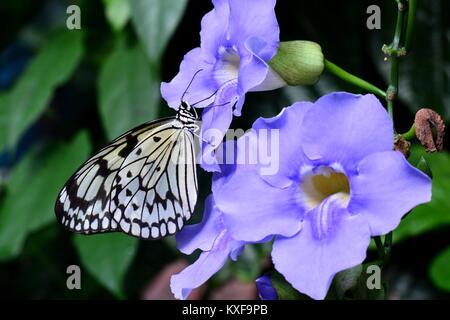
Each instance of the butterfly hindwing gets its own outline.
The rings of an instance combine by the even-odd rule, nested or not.
[[[77,233],[92,234],[101,232],[122,231],[133,236],[146,239],[156,239],[176,233],[192,215],[197,197],[196,170],[194,161],[183,163],[177,158],[184,154],[191,154],[186,157],[194,159],[194,142],[192,132],[180,126],[173,117],[148,123],[129,131],[113,141],[88,160],[79,169],[69,180],[60,193],[55,209],[58,220],[68,229]]]

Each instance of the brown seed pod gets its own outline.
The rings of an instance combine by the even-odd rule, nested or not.
[[[445,126],[444,122],[439,114],[433,110],[425,108],[419,110],[416,114],[415,119],[416,137],[426,149],[427,152],[431,152],[442,151],[443,147],[443,143],[445,132]],[[435,129],[434,135],[433,133],[433,129]]]

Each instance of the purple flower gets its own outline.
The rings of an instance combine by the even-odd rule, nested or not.
[[[255,280],[259,296],[261,300],[278,300],[278,295],[272,283],[272,279],[270,275],[265,275]]]
[[[203,220],[200,224],[186,226],[176,237],[178,247],[184,254],[190,254],[197,249],[203,250],[197,261],[185,269],[180,273],[172,276],[171,281],[171,289],[175,297],[179,299],[186,299],[192,290],[200,286],[219,270],[220,270],[230,256],[234,261],[241,254],[246,243],[232,238],[225,228],[222,221],[222,213],[217,209],[212,194],[205,201],[205,208]]]
[[[269,119],[259,118],[252,127],[259,132],[263,129],[277,129],[279,133],[279,170],[273,175],[262,175],[262,164],[247,165],[241,164],[233,165],[229,175],[216,178],[213,182],[213,192],[216,203],[223,214],[223,222],[232,238],[244,241],[258,241],[272,235],[276,235],[272,251],[272,257],[275,268],[298,290],[316,299],[324,299],[334,276],[339,271],[361,264],[365,258],[371,236],[383,235],[396,228],[404,214],[419,204],[430,201],[431,195],[431,181],[429,177],[410,165],[400,152],[393,151],[393,124],[382,104],[372,95],[355,95],[347,93],[332,93],[321,98],[314,103],[297,103],[285,109],[276,117]],[[240,143],[238,139],[237,154],[245,151]],[[253,145],[249,152],[257,152]],[[259,133],[257,139],[262,140]]]
[[[171,108],[177,109],[182,95],[195,73],[201,70],[193,81],[185,97],[186,101],[199,107],[216,106],[204,110],[202,117],[202,138],[211,143],[203,143],[203,157],[202,166],[205,170],[212,171],[220,170],[214,158],[212,145],[218,145],[222,139],[232,120],[233,115],[240,116],[245,94],[250,91],[272,90],[286,84],[266,63],[276,54],[279,43],[279,29],[274,10],[276,0],[213,0],[214,9],[204,16],[201,23],[201,46],[190,51],[185,55],[180,67],[180,71],[170,83],[162,83],[161,88],[162,95]]]

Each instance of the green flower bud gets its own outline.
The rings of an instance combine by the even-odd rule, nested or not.
[[[324,57],[319,44],[309,41],[289,41],[287,42],[280,42],[279,48],[276,55],[269,61],[270,67],[289,85],[295,86],[298,85],[311,85],[317,82],[324,69]]]

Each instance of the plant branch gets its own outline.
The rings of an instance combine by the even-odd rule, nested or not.
[[[385,259],[385,252],[383,243],[380,236],[375,236],[374,239],[377,249],[378,255],[379,260],[381,265],[382,265]]]
[[[401,134],[402,137],[407,140],[411,140],[415,138],[416,138],[416,129],[415,124],[413,124],[410,129],[410,130],[405,133]]]
[[[379,96],[384,99],[386,98],[386,93],[380,89],[368,82],[346,71],[330,61],[325,59],[324,61],[325,69],[332,74],[345,81],[365,90]]]
[[[407,55],[411,49],[413,38],[414,33],[416,16],[417,2],[416,0],[409,0],[408,3],[408,9],[407,26],[405,40],[405,52]]]
[[[383,268],[389,262],[391,254],[392,240],[392,232],[390,232],[384,236],[384,242],[382,241],[381,236],[375,236],[374,239],[377,248],[379,265]]]
[[[392,231],[387,234],[386,235],[384,241],[384,251],[385,255],[384,264],[385,266],[389,261],[391,256],[391,252],[393,236],[393,232]]]
[[[399,57],[404,56],[405,54],[405,49],[400,47],[400,43],[402,39],[404,27],[404,20],[406,9],[406,7],[403,0],[396,0],[397,6],[398,7],[396,24],[394,36],[392,43],[388,46],[383,46],[383,52],[390,56],[391,65],[390,68],[390,82],[386,94],[387,105],[389,114],[393,120],[394,112],[394,105],[393,101],[397,98],[398,94],[399,80],[398,74],[399,70]]]

